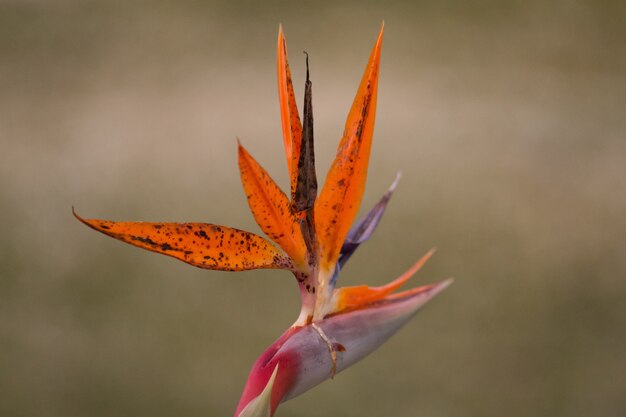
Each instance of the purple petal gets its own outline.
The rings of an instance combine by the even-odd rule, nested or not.
[[[360,244],[369,239],[378,225],[396,187],[401,177],[401,173],[398,173],[393,183],[377,204],[371,209],[369,213],[351,228],[341,249],[338,265],[342,267],[356,250]]]

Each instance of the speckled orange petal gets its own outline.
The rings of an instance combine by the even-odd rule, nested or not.
[[[109,236],[138,247],[173,257],[195,266],[207,269],[229,271],[238,271],[263,268],[278,269],[294,269],[291,260],[272,244],[260,236],[251,233],[228,227],[202,223],[163,223],[141,222],[117,222],[95,219],[83,219],[74,212],[75,217],[88,226]]]
[[[340,288],[335,290],[333,297],[333,304],[334,302],[333,312],[356,309],[367,305],[385,298],[404,284],[427,262],[434,252],[432,248],[408,270],[396,279],[383,286],[375,287],[371,287],[364,285]],[[408,290],[408,292],[398,293],[405,295],[410,293],[415,290]]]
[[[343,136],[339,144],[336,157],[328,173],[323,187],[315,207],[316,229],[320,245],[321,267],[327,270],[334,268],[340,249],[358,211],[365,185],[375,118],[379,65],[384,26],[382,28],[371,54],[346,122]]]
[[[263,231],[290,256],[298,267],[302,267],[306,264],[305,260],[306,248],[300,226],[291,210],[291,205],[288,198],[269,175],[256,161],[240,143],[238,150],[239,158],[239,165],[242,183],[247,197],[250,208],[257,222]]]
[[[295,98],[287,55],[287,49],[282,27],[281,25],[279,28],[277,52],[277,70],[280,111],[284,143],[288,167],[290,175],[291,193],[294,197],[297,183],[298,163],[300,155],[302,131],[302,127]]]

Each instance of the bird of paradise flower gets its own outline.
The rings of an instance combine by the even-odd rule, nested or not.
[[[430,250],[400,277],[384,286],[372,287],[364,285],[335,288],[339,271],[361,243],[369,239],[379,222],[397,184],[399,175],[382,198],[364,218],[353,224],[363,195],[374,128],[380,58],[384,24],[373,49],[348,116],[338,150],[319,195],[315,167],[312,100],[312,84],[309,77],[308,56],[302,122],[296,105],[283,30],[279,28],[277,54],[279,98],[285,153],[290,176],[290,196],[286,195],[240,143],[238,147],[240,175],[251,211],[262,230],[281,250],[262,236],[225,226],[202,223],[119,222],[95,219],[84,219],[74,212],[75,217],[88,226],[107,235],[138,247],[173,257],[200,268],[230,271],[239,271],[264,268],[290,270],[297,279],[302,301],[301,312],[294,324],[267,349],[254,364],[235,413],[235,417],[272,416],[279,404],[308,390],[358,361],[379,347],[412,317],[418,309],[449,285],[451,280],[395,293],[434,253]]]

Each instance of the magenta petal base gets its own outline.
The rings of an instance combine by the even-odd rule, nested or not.
[[[259,358],[253,366],[235,414],[236,417],[246,405],[263,391],[277,363],[278,371],[272,394],[271,407],[272,415],[279,403],[296,397],[331,377],[333,373],[333,364],[328,344],[312,324],[289,329],[270,346]],[[333,345],[337,356],[336,369],[337,373],[354,364],[378,348],[411,319],[414,314],[426,303],[450,284],[450,280],[426,287],[405,297],[386,299],[368,307],[341,314],[334,315],[316,323]]]

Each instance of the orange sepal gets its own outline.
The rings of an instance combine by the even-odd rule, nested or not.
[[[337,260],[341,247],[359,208],[366,180],[368,164],[374,127],[380,57],[384,27],[383,25],[371,54],[346,122],[343,136],[339,144],[336,157],[328,173],[323,187],[315,207],[316,229],[320,245],[321,267],[331,271]]]
[[[163,223],[141,222],[117,222],[95,219],[84,219],[74,212],[75,217],[88,226],[109,236],[138,247],[173,257],[194,266],[207,269],[229,271],[237,271],[266,268],[273,269],[293,269],[292,260],[264,238],[254,234],[233,228],[203,223]]]
[[[291,74],[288,62],[286,42],[281,24],[279,28],[277,52],[277,70],[280,111],[284,144],[290,177],[291,193],[294,197],[296,188],[298,172],[298,163],[300,155],[302,132],[302,126],[298,111],[292,83]]]
[[[239,164],[242,183],[247,197],[250,208],[257,222],[265,234],[284,250],[294,261],[296,265],[301,267],[305,265],[306,247],[302,234],[299,223],[292,212],[289,199],[269,175],[239,142],[238,148]]]
[[[375,287],[371,287],[364,285],[339,288],[335,290],[334,299],[334,312],[357,309],[378,301],[388,298],[394,298],[397,296],[403,296],[408,294],[416,289],[412,289],[398,294],[390,294],[399,288],[409,280],[428,260],[436,250],[431,249],[408,270],[396,279],[383,286]]]

